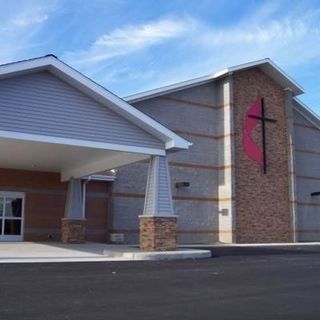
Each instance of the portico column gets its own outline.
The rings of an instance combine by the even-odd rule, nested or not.
[[[62,231],[61,229],[63,243],[83,243],[85,240],[85,219],[82,204],[82,196],[81,179],[75,179],[71,178],[69,181],[65,209],[65,214],[62,220]]]
[[[175,250],[177,242],[177,217],[174,213],[172,200],[171,183],[167,158],[164,156],[152,156],[149,167],[143,215],[139,216],[140,222],[140,249],[146,251],[162,251]]]

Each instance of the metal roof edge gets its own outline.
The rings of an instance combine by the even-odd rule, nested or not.
[[[263,65],[268,65],[275,70],[284,78],[290,83],[291,83],[294,90],[295,94],[300,94],[304,92],[304,89],[294,80],[290,77],[279,67],[269,58],[258,60],[238,65],[221,70],[213,74],[195,78],[193,79],[187,80],[169,85],[134,94],[122,98],[126,101],[130,103],[134,103],[140,101],[153,98],[159,96],[178,91],[186,89],[194,86],[199,85],[213,81],[219,78],[227,75],[231,73]]]

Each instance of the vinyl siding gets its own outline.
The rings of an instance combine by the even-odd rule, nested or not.
[[[179,243],[212,243],[219,240],[219,222],[233,215],[231,209],[226,217],[219,213],[219,185],[229,183],[227,176],[219,167],[230,164],[229,160],[222,151],[228,147],[228,142],[220,136],[230,133],[224,130],[225,124],[223,109],[209,106],[220,106],[228,102],[224,95],[224,81],[217,86],[213,83],[183,90],[171,94],[134,103],[135,107],[153,118],[193,143],[189,149],[173,153],[167,155],[169,162],[173,200],[174,213],[178,215],[178,237]],[[148,163],[137,163],[119,168],[117,178],[113,184],[113,190],[121,195],[112,198],[113,208],[113,227],[124,232],[126,241],[133,243],[137,239],[131,232],[138,229],[139,222],[137,217],[142,214],[148,169]],[[190,187],[182,188],[175,188],[175,182],[190,182]],[[131,196],[136,194],[142,194],[140,198]],[[168,208],[163,208],[163,213]],[[159,200],[163,196],[159,194]],[[230,203],[224,203],[225,207]],[[149,214],[154,212],[147,210]]]
[[[169,170],[166,160],[164,157],[159,157],[159,171],[158,192],[158,209],[159,213],[170,214],[174,213],[173,212],[172,204],[171,185]]]
[[[144,214],[147,215],[152,215],[155,213],[156,207],[156,200],[154,196],[156,192],[156,188],[157,188],[155,179],[156,171],[157,170],[156,166],[149,167],[149,168],[147,184],[145,202]]]
[[[164,148],[164,144],[156,138],[128,121],[109,109],[83,94],[83,93],[62,81],[48,72],[39,72],[31,74],[3,80],[0,81],[0,107],[1,115],[0,130],[10,131],[59,137],[125,145],[155,148]]]
[[[297,195],[297,231],[298,241],[320,241],[320,201],[319,196],[311,196],[311,193],[320,191],[320,131],[312,123],[295,111],[293,114],[294,118],[294,141],[296,166],[295,171],[296,175]]]
[[[173,214],[172,202],[171,187],[171,183],[170,179],[169,170],[165,157],[156,157],[151,160],[151,165],[149,169],[149,178],[147,184],[145,206],[144,215],[168,215]]]

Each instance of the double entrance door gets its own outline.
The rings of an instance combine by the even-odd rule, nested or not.
[[[24,219],[24,193],[6,192],[0,192],[0,241],[23,241]]]

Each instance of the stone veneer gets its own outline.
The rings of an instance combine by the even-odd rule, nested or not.
[[[176,249],[177,241],[177,217],[166,217],[140,216],[140,249],[144,251],[168,251]]]
[[[293,241],[292,222],[289,201],[289,196],[287,128],[285,100],[285,94],[284,90],[259,69],[250,69],[235,73],[233,78],[234,96],[235,141],[236,163],[236,242],[244,243],[289,242]],[[242,143],[242,136],[246,113],[258,95],[264,98],[266,116],[277,120],[277,123],[266,123],[267,175],[263,174],[258,164],[249,158],[244,151]],[[261,124],[258,124],[253,133],[253,138],[261,147]]]
[[[86,225],[86,220],[80,220],[62,219],[61,239],[63,243],[84,243],[85,241]]]

